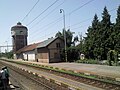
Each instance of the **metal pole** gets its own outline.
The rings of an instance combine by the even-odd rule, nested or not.
[[[63,17],[64,29],[63,28],[64,32],[64,36],[65,46],[65,59],[67,63],[67,56],[66,43],[66,35],[65,22],[65,13],[63,9],[60,9],[60,13],[64,12],[63,13]]]
[[[6,41],[7,45],[7,53],[8,51],[8,41]]]
[[[0,59],[2,56],[1,49],[1,45],[0,48]]]

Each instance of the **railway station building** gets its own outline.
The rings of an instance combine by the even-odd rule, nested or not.
[[[20,59],[28,61],[34,61],[38,62],[47,63],[60,62],[61,60],[60,55],[61,49],[65,48],[64,47],[64,42],[61,38],[57,37],[53,38],[50,38],[42,42],[34,44],[28,45],[20,49],[16,52],[17,57],[19,57],[16,59]]]

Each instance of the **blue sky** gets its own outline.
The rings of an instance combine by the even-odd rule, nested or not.
[[[90,26],[92,21],[95,14],[95,12],[98,16],[100,21],[101,19],[101,13],[102,13],[105,6],[106,6],[111,16],[111,21],[114,22],[115,22],[116,15],[116,11],[118,7],[120,4],[120,0],[59,0],[51,7],[46,11],[42,14],[41,13],[49,6],[57,0],[39,0],[39,2],[38,3],[26,18],[25,18],[23,22],[22,20],[27,14],[33,6],[38,0],[0,0],[0,12],[1,10],[0,17],[0,32],[1,30],[0,37],[0,46],[2,45],[6,45],[7,43],[10,45],[12,44],[11,33],[11,27],[15,25],[16,25],[16,23],[20,21],[23,25],[27,26],[28,30],[28,41],[29,45],[31,43],[40,42],[47,39],[47,38],[54,37],[54,36],[58,31],[62,31],[63,27],[63,17],[62,19],[63,14],[59,12],[61,10],[59,9],[64,9],[66,18],[66,29],[71,29],[71,31],[75,32],[75,35],[73,36],[77,35],[82,32],[83,36],[85,36],[85,32],[87,31],[88,26]],[[76,9],[80,7],[90,1],[92,1],[90,3],[77,10]],[[33,19],[37,17],[39,15],[40,15],[38,18],[31,23],[30,23]],[[72,13],[70,12],[75,11]],[[4,47],[3,50],[5,49]]]

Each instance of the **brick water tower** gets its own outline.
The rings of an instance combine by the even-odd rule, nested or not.
[[[22,25],[19,21],[17,24],[18,25],[16,25],[12,27],[11,28],[12,42],[13,46],[14,58],[18,58],[17,53],[16,52],[20,49],[27,45],[27,41],[28,31],[27,27]]]

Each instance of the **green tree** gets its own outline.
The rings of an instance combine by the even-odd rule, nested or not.
[[[117,12],[117,14],[116,23],[111,23],[110,18],[110,14],[108,12],[107,8],[105,7],[102,14],[102,19],[100,22],[96,14],[95,15],[92,22],[92,25],[88,27],[86,35],[87,35],[84,39],[84,45],[82,45],[84,50],[83,50],[85,54],[88,57],[86,58],[90,58],[94,59],[99,57],[98,56],[103,60],[106,60],[107,59],[107,55],[108,51],[113,50],[114,50],[120,53],[120,7],[119,5]]]
[[[67,47],[70,47],[73,42],[72,41],[74,32],[71,32],[69,28],[65,33],[66,33],[66,41]],[[61,34],[61,32],[56,33],[56,35],[54,36],[58,37],[57,36],[62,38],[64,41],[64,29]]]
[[[70,46],[72,47],[67,48],[68,60],[70,62],[71,62],[75,61],[79,59],[79,49],[75,47],[74,47]]]
[[[120,6],[119,6],[117,11],[117,15],[116,22],[114,29],[114,32],[112,33],[114,38],[114,49],[120,53]]]
[[[100,48],[100,39],[101,35],[98,33],[100,33],[100,29],[101,27],[100,22],[97,16],[97,14],[95,14],[95,15],[92,22],[92,34],[93,46],[92,45],[93,49],[94,58],[98,58],[98,56],[101,56],[102,50]]]
[[[78,36],[75,36],[73,41],[74,47],[76,42],[77,43],[79,41]]]
[[[9,52],[2,53],[1,52],[0,57],[5,57],[11,59],[13,58],[13,51],[12,50]]]
[[[59,31],[58,31],[55,36],[56,37],[58,37],[63,38],[63,34]]]
[[[13,57],[13,51],[8,52],[6,54],[7,58],[12,59]]]
[[[92,58],[94,59],[98,57],[99,55],[101,58],[102,59],[107,59],[107,54],[110,49],[113,49],[113,42],[112,42],[113,40],[111,36],[111,34],[113,31],[113,25],[110,20],[110,16],[106,7],[105,7],[102,14],[102,19],[103,20],[99,21],[97,16],[96,13],[93,19],[92,24],[87,30],[87,34],[86,32],[87,37],[85,37],[85,53],[87,54],[88,58]]]
[[[111,37],[112,29],[113,25],[112,25],[110,20],[110,16],[106,7],[105,7],[103,11],[102,15],[101,28],[99,33],[101,37],[100,36],[101,41],[100,39],[101,42],[100,47],[101,47],[103,51],[101,56],[103,60],[104,58],[106,61],[107,57],[107,54],[110,49],[111,47],[112,49],[111,45],[112,46],[111,44],[113,44],[109,41],[111,41]]]
[[[100,38],[99,31],[100,26],[99,21],[96,13],[95,15],[92,22],[92,26],[87,29],[87,34],[86,32],[87,37],[85,37],[85,44],[84,51],[88,58],[96,58],[96,57],[98,54],[99,49],[98,51],[99,47],[100,49],[99,45],[99,36]]]

